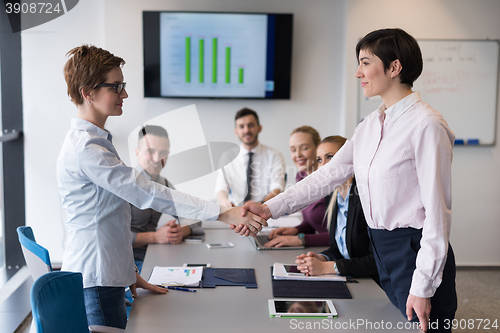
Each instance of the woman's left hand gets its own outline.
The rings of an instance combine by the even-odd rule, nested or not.
[[[299,236],[277,236],[269,241],[269,242],[264,245],[267,247],[276,247],[293,246],[302,245],[302,241],[297,237]]]
[[[407,299],[406,310],[407,318],[409,321],[413,319],[413,312],[414,310],[421,324],[421,328],[424,332],[428,332],[428,324],[430,319],[431,305],[431,298],[423,298],[419,297],[409,294]]]
[[[137,293],[136,288],[141,288],[160,294],[166,294],[169,290],[162,287],[150,284],[145,280],[136,272],[136,283],[132,284],[130,288],[133,298],[137,297]]]

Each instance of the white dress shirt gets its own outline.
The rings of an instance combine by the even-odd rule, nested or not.
[[[451,168],[454,134],[449,128],[442,115],[420,100],[419,92],[414,92],[388,109],[383,105],[367,117],[358,126],[352,138],[348,140],[327,165],[319,169],[285,192],[266,203],[275,218],[287,213],[295,212],[329,193],[348,179],[354,171],[364,213],[368,226],[372,228],[391,230],[408,227],[422,229],[421,247],[418,253],[410,293],[419,297],[432,297],[442,280],[442,274],[446,260],[451,224]]]
[[[259,143],[256,147],[250,151],[254,153],[252,157],[252,190],[250,200],[257,202],[261,201],[272,191],[276,189],[283,190],[285,183],[284,177],[285,169],[284,159],[281,153],[274,149]],[[230,163],[223,167],[229,183],[229,200],[236,205],[242,204],[247,192],[247,180],[246,173],[249,157],[249,152],[241,143],[239,155]],[[216,182],[215,194],[221,191],[228,192],[228,186],[225,181],[221,169]]]
[[[135,277],[130,228],[131,216],[129,202],[141,209],[150,208],[167,214],[202,220],[216,220],[221,209],[218,204],[210,203],[168,188],[152,181],[143,176],[135,169],[127,166],[122,162],[112,143],[112,137],[110,133],[83,119],[71,119],[71,128],[66,136],[57,163],[57,173],[58,185],[63,207],[67,213],[67,244],[64,252],[62,270],[82,273],[84,288],[99,286],[125,287],[135,283]]]

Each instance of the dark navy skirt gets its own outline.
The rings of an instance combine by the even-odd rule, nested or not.
[[[409,293],[413,275],[416,265],[416,257],[420,247],[420,241],[422,237],[422,230],[411,228],[399,228],[392,231],[368,228],[373,247],[376,262],[380,278],[380,283],[392,303],[397,307],[406,319],[406,304]],[[443,273],[442,281],[435,294],[431,299],[430,331],[451,332],[451,325],[457,309],[457,300],[455,280],[456,270],[454,254],[451,246],[449,243],[447,258]],[[416,314],[414,312],[412,321],[418,321]]]

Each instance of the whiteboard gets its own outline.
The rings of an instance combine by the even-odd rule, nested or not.
[[[442,114],[450,127],[455,132],[457,145],[462,140],[466,143],[472,144],[477,140],[479,145],[495,145],[499,58],[499,41],[495,40],[418,40],[422,53],[424,65],[422,74],[414,84],[413,90],[420,92],[422,100]],[[358,117],[359,121],[378,108],[382,102],[381,97],[365,98],[361,86],[358,85]]]

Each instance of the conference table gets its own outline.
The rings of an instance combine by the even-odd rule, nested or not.
[[[292,264],[297,256],[306,250],[256,250],[251,238],[241,237],[228,228],[206,229],[206,241],[197,243],[185,242],[176,245],[154,244],[148,246],[141,276],[147,280],[155,266],[181,266],[185,263],[192,264],[210,263],[213,268],[255,268],[258,289],[247,289],[241,286],[218,286],[214,288],[198,288],[196,292],[188,292],[171,290],[165,295],[154,294],[146,290],[138,289],[138,297],[134,300],[126,329],[128,333],[137,332],[217,332],[221,333],[248,332],[288,332],[305,329],[369,332],[393,330],[399,332],[420,332],[405,319],[396,307],[392,305],[381,288],[372,279],[356,279],[357,283],[347,283],[352,299],[332,299],[338,313],[338,318],[328,319],[296,319],[274,318],[269,316],[268,299],[273,299],[270,268],[275,262]],[[220,243],[231,242],[235,245],[231,248],[207,248],[205,243]],[[318,253],[324,248],[307,248]]]

